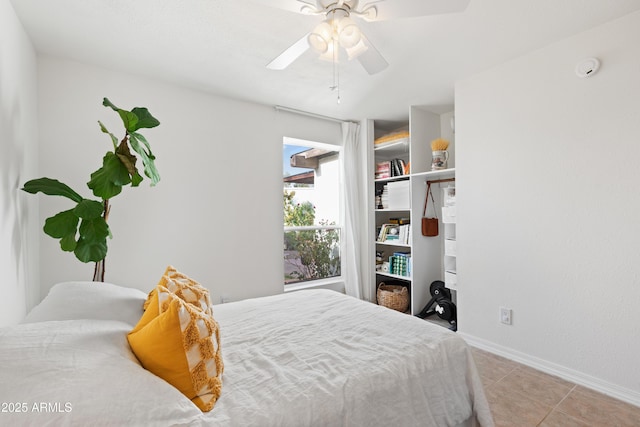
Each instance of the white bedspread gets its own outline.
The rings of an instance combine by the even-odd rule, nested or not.
[[[117,320],[70,320],[30,323],[0,330],[0,402],[14,402],[13,411],[0,412],[0,425],[135,425],[308,426],[455,426],[471,419],[486,427],[494,425],[470,351],[464,341],[454,333],[425,321],[330,291],[301,291],[293,293],[214,306],[214,314],[220,325],[225,366],[222,394],[212,412],[204,413],[170,385],[142,368],[130,351],[125,336],[132,326]],[[17,403],[27,412],[15,413]]]

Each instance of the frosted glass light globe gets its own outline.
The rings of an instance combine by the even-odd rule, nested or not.
[[[315,27],[313,31],[309,34],[308,39],[309,43],[313,49],[322,54],[326,52],[329,46],[332,37],[332,29],[329,23],[323,21]]]

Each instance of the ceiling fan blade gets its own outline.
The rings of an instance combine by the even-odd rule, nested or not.
[[[388,63],[385,59],[380,53],[366,37],[363,34],[362,37],[368,49],[358,56],[356,57],[366,71],[371,75],[375,74],[387,68]]]
[[[422,16],[443,14],[461,12],[465,10],[471,0],[371,0],[363,2],[361,9],[364,10],[370,5],[376,8],[377,12],[377,17],[373,20],[378,21],[399,18],[417,17]]]
[[[300,13],[302,8],[306,5],[311,6],[315,8],[315,1],[309,0],[249,0],[253,3],[260,4],[265,6],[272,7],[293,12]]]
[[[267,65],[267,69],[278,70],[282,70],[286,68],[304,53],[308,50],[310,46],[308,40],[309,33],[307,33],[300,39],[274,59]]]

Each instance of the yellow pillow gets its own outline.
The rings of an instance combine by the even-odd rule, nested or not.
[[[214,406],[221,393],[223,366],[218,325],[214,318],[191,304],[187,303],[164,287],[158,286],[156,296],[151,300],[147,311],[157,305],[158,311],[157,317],[151,319],[143,317],[140,322],[148,321],[142,326],[137,325],[127,338],[134,353],[144,368],[167,381],[190,399],[203,411],[210,411]]]
[[[160,314],[160,309],[158,299],[158,286],[150,292],[144,307],[144,312],[141,318],[137,324],[131,332],[132,333],[139,331],[141,329],[154,319]]]
[[[166,268],[165,272],[159,282],[158,285],[166,288],[185,301],[198,307],[212,315],[212,311],[209,291],[199,283],[188,276],[178,271],[171,265]],[[146,310],[156,292],[156,288],[150,292],[148,297],[142,308]]]

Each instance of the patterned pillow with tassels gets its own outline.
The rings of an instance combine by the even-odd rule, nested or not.
[[[185,301],[165,287],[158,284],[155,295],[151,297],[146,311],[139,323],[128,335],[129,344],[143,367],[173,385],[196,404],[203,411],[210,411],[214,406],[221,393],[224,366],[221,353],[219,327],[209,310],[204,311],[199,307]]]
[[[208,289],[203,286],[199,283],[185,274],[181,273],[174,267],[169,265],[166,269],[158,284],[166,288],[185,301],[200,307],[202,310],[212,314],[210,295]],[[156,290],[155,288],[149,294],[143,306],[143,310],[147,309]]]

